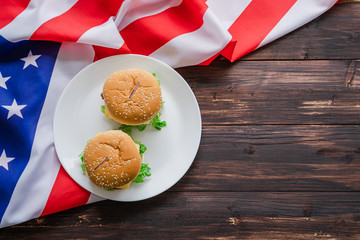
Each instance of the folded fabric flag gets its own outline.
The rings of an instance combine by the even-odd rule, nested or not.
[[[53,145],[52,124],[56,104],[65,86],[81,69],[98,59],[117,54],[131,53],[146,55],[159,59],[174,67],[209,64],[212,60],[221,55],[232,61],[280,37],[317,17],[335,4],[337,0],[285,0],[276,2],[267,0],[208,0],[148,0],[70,0],[66,1],[48,0],[15,0],[1,2],[2,12],[0,19],[0,206],[0,228],[23,222],[30,219],[100,200],[102,199],[84,190],[71,179],[60,165]]]

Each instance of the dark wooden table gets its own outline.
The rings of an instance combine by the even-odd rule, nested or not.
[[[310,23],[263,48],[233,63],[221,58],[216,59],[209,67],[196,66],[177,69],[190,85],[196,96],[200,105],[203,123],[203,133],[200,148],[194,163],[184,178],[168,191],[149,200],[131,203],[104,201],[54,214],[0,230],[0,239],[70,238],[89,239],[254,239],[360,239],[360,3],[344,1]]]

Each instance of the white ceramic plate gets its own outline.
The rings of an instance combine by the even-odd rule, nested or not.
[[[106,58],[89,65],[77,74],[65,89],[60,98],[56,108],[53,127],[56,152],[65,170],[77,183],[87,190],[104,198],[120,201],[136,201],[146,199],[158,195],[173,186],[187,172],[195,157],[200,143],[201,133],[201,116],[197,101],[192,91],[184,79],[172,68],[158,60],[149,57],[138,55],[119,55]],[[144,143],[147,147],[144,160],[151,168],[151,177],[146,179],[144,183],[132,183],[130,188],[126,190],[120,190],[108,191],[93,184],[82,171],[80,166],[81,162],[78,156],[83,150],[88,140],[98,133],[117,128],[119,124],[105,117],[100,109],[103,102],[100,96],[105,80],[114,72],[130,68],[141,68],[151,73],[155,72],[157,77],[160,81],[164,103],[161,119],[167,121],[167,126],[160,131],[148,126],[144,132],[133,131],[133,139]]]

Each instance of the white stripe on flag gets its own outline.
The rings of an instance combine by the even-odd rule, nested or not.
[[[49,20],[62,14],[70,9],[78,0],[69,0],[65,1],[53,0],[48,0],[44,1],[40,0],[32,0],[24,11],[19,14],[14,20],[0,30],[0,35],[9,41],[16,42],[21,40],[25,40],[29,39],[32,35],[41,25]]]
[[[119,10],[115,19],[115,23],[118,27],[118,30],[121,30],[130,24],[138,19],[157,14],[164,11],[169,8],[177,6],[181,4],[182,0],[154,0],[150,1],[146,0],[129,0],[124,2]]]
[[[90,194],[90,196],[87,202],[87,204],[89,204],[103,200],[105,200],[105,199],[101,197],[94,194]]]
[[[53,118],[57,102],[63,90],[69,81],[82,69],[93,61],[94,55],[94,49],[89,45],[70,43],[63,43],[60,48],[51,79],[47,94],[37,127],[31,153],[30,160],[19,180],[15,188],[0,225],[0,227],[4,227],[26,221],[33,218],[39,217],[45,206],[53,185],[58,173],[60,166],[53,144]]]
[[[209,7],[214,13],[215,15],[225,28],[225,29],[229,29],[230,27],[236,20],[247,7],[251,2],[253,0],[241,0],[243,1],[235,0],[208,0],[206,3]]]
[[[309,22],[322,14],[333,6],[338,0],[316,0],[318,1],[310,0],[298,0],[292,7],[283,17],[279,22],[264,39],[257,48],[259,48],[292,31]]]
[[[154,1],[136,0],[126,0],[121,6],[118,12],[116,17],[110,17],[108,21],[101,25],[92,28],[87,31],[78,39],[77,43],[83,43],[105,47],[117,49],[121,48],[123,46],[124,42],[119,32],[121,30],[130,24],[138,19],[157,14],[169,8],[177,6],[181,4],[182,0],[158,0]]]
[[[110,17],[108,21],[103,24],[100,25],[92,28],[85,32],[77,41],[78,43],[82,43],[100,46],[105,47],[113,48],[117,49],[121,47],[124,43],[124,41],[120,35],[116,25],[114,24],[113,17]]]
[[[231,39],[231,36],[228,31],[224,28],[210,9],[207,9],[203,17],[204,23],[200,28],[193,32],[187,33],[174,38],[152,53],[149,56],[156,58],[168,64],[173,67],[179,67],[199,64],[199,63],[203,62],[216,54],[226,46]]]

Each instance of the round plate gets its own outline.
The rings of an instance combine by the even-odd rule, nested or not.
[[[158,195],[173,186],[187,172],[195,157],[200,144],[201,132],[201,116],[197,101],[192,91],[184,79],[173,69],[161,61],[146,56],[129,54],[131,55],[119,55],[106,58],[89,65],[77,74],[67,86],[61,96],[57,105],[54,118],[54,139],[56,151],[62,165],[69,175],[80,185],[87,190],[99,196],[109,199],[120,201],[136,201],[146,199]],[[129,68],[140,68],[152,73],[154,72],[161,83],[164,106],[162,110],[161,120],[165,120],[168,124],[160,132],[149,125],[143,133],[135,129],[132,134],[135,141],[140,141],[148,147],[144,157],[144,162],[148,163],[151,168],[151,177],[145,179],[145,183],[132,183],[129,189],[108,191],[93,184],[83,172],[80,166],[81,162],[78,156],[83,150],[88,140],[98,133],[117,128],[120,124],[106,118],[100,109],[104,103],[100,96],[104,82],[112,73]]]

